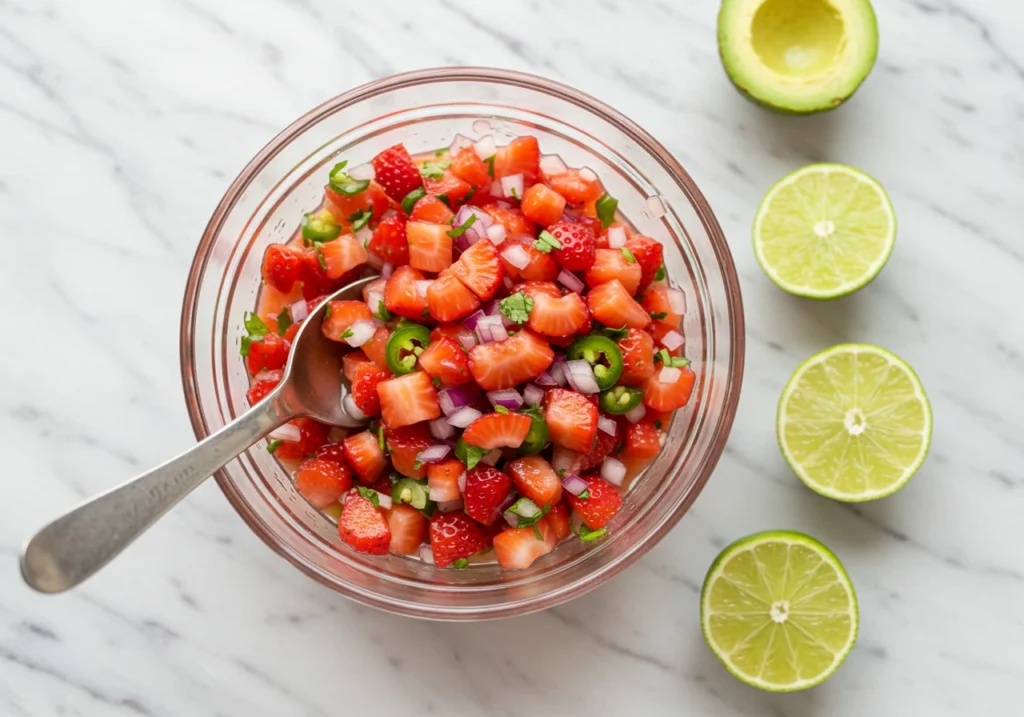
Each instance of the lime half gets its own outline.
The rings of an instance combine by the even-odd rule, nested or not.
[[[762,201],[755,221],[753,233],[754,250],[760,265],[775,284],[791,294],[815,299],[831,299],[847,295],[865,286],[879,273],[889,257],[896,238],[896,217],[891,203],[883,187],[867,174],[848,166],[837,164],[814,164],[795,171],[774,185]]]
[[[836,671],[854,645],[858,630],[858,607],[852,583],[836,556],[814,538],[793,531],[774,531],[752,535],[727,546],[714,561],[705,579],[701,599],[701,620],[704,637],[712,651],[735,677],[750,685],[774,692],[796,691],[820,684]]]
[[[792,468],[808,487],[827,497],[850,502],[866,501],[888,496],[904,486],[925,460],[929,448],[932,428],[932,414],[924,389],[913,370],[899,357],[877,346],[858,344],[842,344],[814,355],[799,366],[784,389],[777,413],[777,436],[782,453]]]

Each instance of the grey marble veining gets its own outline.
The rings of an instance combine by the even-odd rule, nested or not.
[[[730,88],[716,56],[713,0],[496,1],[446,0],[358,4],[309,0],[155,0],[145,3],[0,0],[0,288],[7,336],[0,360],[0,427],[5,453],[7,497],[0,510],[0,715],[180,715],[487,714],[780,716],[1018,715],[1024,688],[1024,329],[1019,312],[1024,293],[1024,49],[1024,6],[1010,0],[876,0],[882,43],[877,68],[852,102],[834,114],[805,118],[773,116],[745,102]],[[747,374],[737,423],[718,470],[691,512],[659,546],[610,584],[568,605],[526,618],[474,625],[420,623],[362,608],[314,584],[266,549],[239,520],[213,484],[206,485],[108,569],[73,594],[47,599],[31,593],[15,575],[19,542],[57,512],[190,444],[176,358],[180,299],[190,258],[210,212],[236,172],[281,127],[313,105],[376,76],[442,64],[489,64],[548,75],[620,107],[668,146],[700,183],[729,236],[743,284],[748,324]],[[763,695],[734,681],[708,652],[699,633],[697,593],[710,560],[731,539],[771,526],[801,529],[823,539],[844,560],[859,593],[862,615],[860,642],[841,671],[823,687],[790,696]],[[872,341],[896,351],[918,370],[932,399],[936,421],[931,457],[906,490],[882,502],[850,507],[819,498],[800,485],[777,451],[773,427],[776,400],[791,370],[810,353],[839,341]],[[849,162],[875,175],[890,191],[901,223],[897,248],[880,279],[851,299],[816,304],[783,295],[759,272],[748,245],[757,201],[775,180],[805,162]]]

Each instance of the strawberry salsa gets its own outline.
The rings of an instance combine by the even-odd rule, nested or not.
[[[321,208],[305,216],[293,241],[268,247],[262,266],[264,284],[258,312],[246,314],[241,350],[253,380],[247,399],[257,403],[279,382],[297,328],[330,293],[364,276],[380,276],[364,287],[363,300],[331,301],[320,330],[338,344],[350,390],[343,403],[349,415],[370,420],[367,430],[346,432],[300,418],[273,432],[267,449],[294,468],[295,487],[313,506],[337,519],[341,540],[362,553],[417,556],[442,568],[463,568],[485,553],[506,569],[523,569],[567,539],[600,540],[623,503],[622,493],[660,450],[672,413],[689,402],[695,376],[682,354],[685,296],[666,282],[661,244],[635,232],[617,215],[617,204],[590,169],[569,169],[557,155],[541,155],[537,138],[524,135],[499,148],[490,134],[475,142],[459,134],[449,148],[414,158],[401,143],[383,151],[369,164],[351,168],[343,161],[332,169]]]

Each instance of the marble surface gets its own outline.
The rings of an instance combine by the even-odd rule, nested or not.
[[[1013,0],[878,0],[882,48],[875,71],[852,102],[830,116],[776,117],[745,102],[730,88],[716,56],[714,1],[608,0],[571,2],[438,0],[359,4],[313,0],[153,0],[143,3],[0,0],[0,289],[7,337],[0,358],[0,431],[5,449],[7,498],[0,505],[0,715],[174,715],[483,714],[785,716],[1018,715],[1024,688],[1024,340],[1020,309],[1024,293],[1024,49],[1024,6]],[[190,258],[208,216],[235,173],[278,130],[309,107],[369,79],[412,68],[461,63],[495,65],[549,75],[623,108],[675,152],[703,188],[729,236],[742,279],[748,324],[747,374],[736,427],[716,474],[688,516],[659,546],[610,584],[566,606],[524,618],[470,626],[417,622],[362,608],[308,581],[251,535],[212,482],[204,486],[111,566],[73,594],[42,598],[21,585],[15,565],[19,543],[55,513],[175,453],[193,441],[181,396],[177,346],[180,299]],[[731,679],[705,647],[698,626],[698,592],[706,567],[726,541],[771,526],[802,529],[824,540],[845,561],[860,596],[862,627],[858,646],[833,680],[804,694],[761,694]],[[918,370],[930,394],[936,417],[932,454],[919,475],[895,498],[853,508],[816,497],[793,476],[776,449],[773,420],[777,398],[790,372],[806,355],[840,341],[872,341],[898,352]],[[877,176],[890,190],[901,223],[897,249],[880,279],[858,295],[835,303],[804,302],[781,294],[758,270],[748,245],[757,201],[776,178],[814,159],[850,162]]]

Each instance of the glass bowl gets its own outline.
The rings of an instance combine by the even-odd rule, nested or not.
[[[559,153],[568,165],[593,168],[638,231],[664,243],[667,276],[688,295],[684,348],[697,375],[693,399],[672,420],[663,451],[633,485],[605,540],[587,544],[570,539],[526,570],[503,572],[493,563],[455,572],[399,556],[366,557],[340,542],[335,524],[310,506],[295,490],[289,476],[260,442],[216,474],[216,480],[232,505],[261,539],[310,577],[357,601],[400,614],[445,620],[475,620],[522,614],[560,604],[602,584],[649,550],[686,512],[710,476],[726,443],[738,402],[743,366],[744,328],[738,276],[720,226],[695,183],[669,152],[629,118],[590,96],[550,80],[514,72],[480,68],[440,68],[393,76],[352,90],[310,111],[274,138],[240,173],[217,207],[201,239],[188,279],[183,306],[180,346],[184,391],[195,434],[201,439],[247,409],[245,394],[250,382],[238,350],[244,311],[253,309],[261,285],[260,262],[267,244],[289,240],[303,213],[318,205],[329,169],[342,155],[354,166],[370,160],[378,151],[401,141],[414,153],[447,146],[457,132],[472,137],[491,130],[501,145],[520,133],[538,135],[543,153]],[[646,199],[659,195],[668,211],[660,218],[648,212]]]

